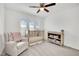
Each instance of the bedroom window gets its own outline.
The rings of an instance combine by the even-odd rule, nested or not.
[[[20,24],[21,30],[21,34],[22,36],[26,36],[26,34],[28,34],[27,22],[23,20],[22,20]]]
[[[21,30],[20,28],[21,32],[22,37],[23,36],[27,36],[28,34],[28,30],[32,31],[35,30],[40,30],[40,23],[36,21],[31,21],[25,20],[21,20],[20,22],[20,26]]]
[[[37,22],[29,22],[29,30],[39,30],[40,28],[40,24]]]
[[[33,22],[29,22],[29,30],[35,30],[35,23]]]

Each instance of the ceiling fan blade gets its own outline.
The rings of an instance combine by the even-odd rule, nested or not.
[[[30,6],[28,7],[35,8],[41,8],[38,6]]]
[[[47,12],[48,12],[50,11],[45,8],[43,9]]]
[[[40,12],[40,8],[37,12],[38,14]]]
[[[53,6],[57,4],[56,3],[53,3],[45,5],[45,7]]]

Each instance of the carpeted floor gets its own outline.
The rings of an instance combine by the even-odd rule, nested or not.
[[[29,49],[25,51],[21,54],[19,55],[22,56],[79,56],[79,51],[77,50],[65,47],[61,47],[54,44],[48,43],[49,42],[45,42],[37,45],[35,45],[31,47],[29,47]]]

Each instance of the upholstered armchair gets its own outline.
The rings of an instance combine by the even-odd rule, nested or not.
[[[8,37],[6,44],[6,46],[5,50],[8,55],[16,56],[22,53],[24,50],[28,49],[28,39],[24,37],[24,38],[20,36],[22,35],[18,32],[14,32],[12,33],[8,33],[8,36],[6,38]]]

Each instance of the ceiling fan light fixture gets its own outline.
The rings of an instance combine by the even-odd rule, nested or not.
[[[41,11],[44,11],[44,8],[40,8]]]

